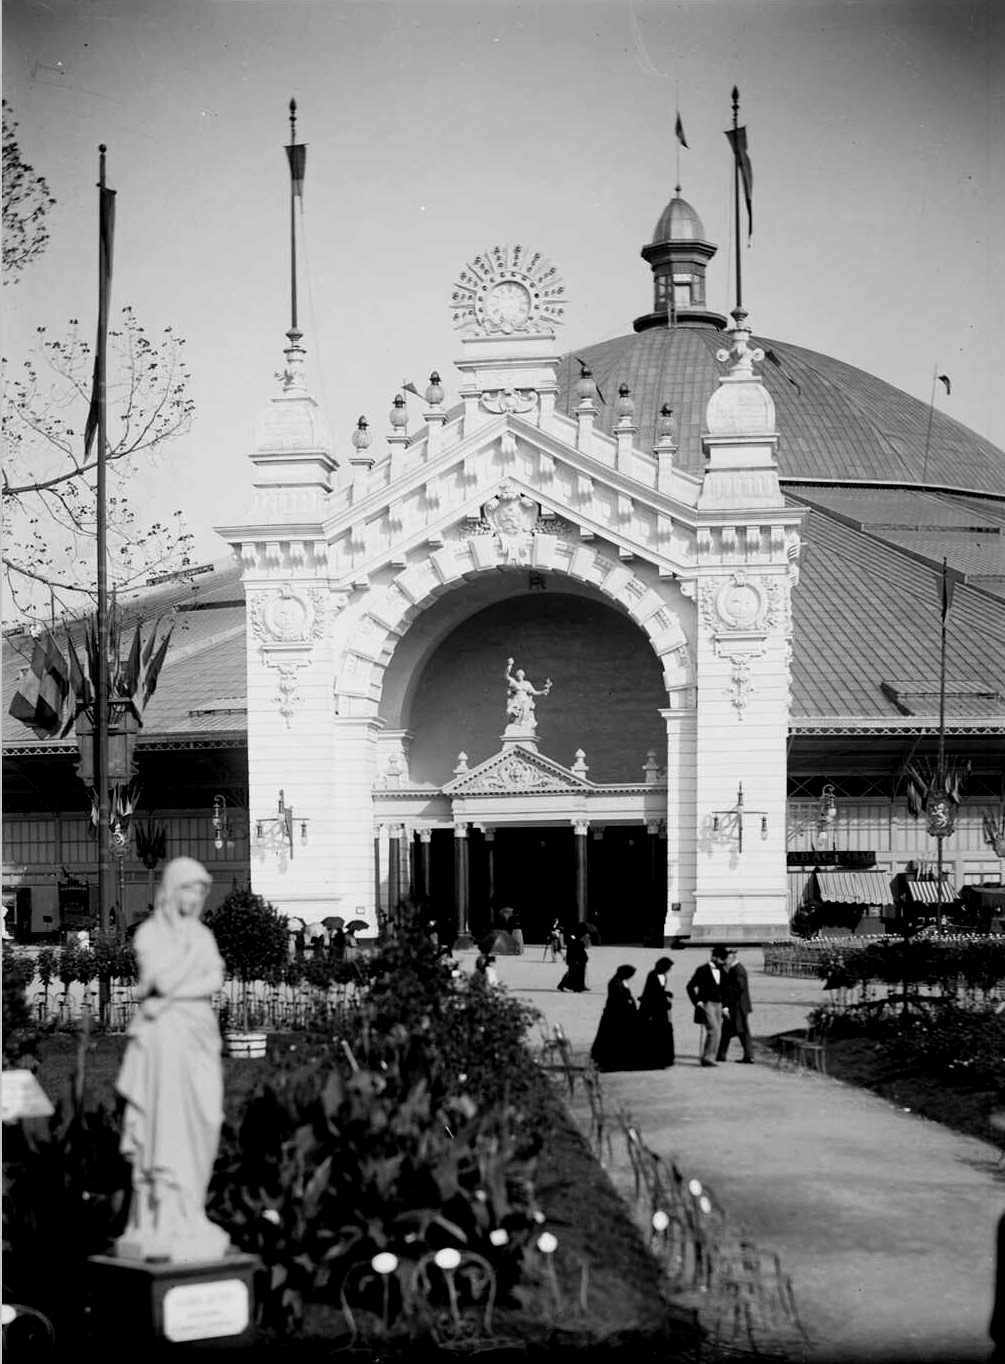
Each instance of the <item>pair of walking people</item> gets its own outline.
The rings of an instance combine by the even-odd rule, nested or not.
[[[694,1006],[694,1021],[704,1027],[704,1035],[699,1064],[710,1067],[726,1060],[729,1044],[735,1035],[740,1041],[742,1049],[741,1063],[754,1063],[749,1020],[752,1011],[747,973],[735,948],[717,945],[711,949],[710,960],[695,971],[687,985],[688,996]]]
[[[671,1019],[672,993],[668,987],[669,975],[672,963],[669,957],[661,957],[648,974],[638,1002],[632,994],[627,982],[635,975],[635,967],[626,964],[618,967],[608,985],[606,1002],[591,1050],[591,1056],[599,1071],[665,1069],[675,1063],[674,1035]]]

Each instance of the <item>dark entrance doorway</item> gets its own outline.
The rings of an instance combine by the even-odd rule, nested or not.
[[[494,912],[508,905],[518,913],[526,942],[544,943],[555,917],[570,921],[575,919],[575,854],[572,827],[539,826],[532,828],[497,828],[494,839]],[[487,857],[484,861],[484,880],[473,882],[473,889],[487,889]],[[477,876],[483,869],[473,867]]]
[[[645,826],[641,825],[609,825],[603,828],[599,837],[590,836],[588,860],[589,903],[587,918],[599,928],[603,944],[662,944],[666,902],[666,842],[649,834]]]
[[[527,943],[543,943],[556,917],[567,927],[577,922],[575,834],[571,825],[496,828],[490,837],[472,826],[468,833],[469,924],[476,940],[490,929],[499,910],[507,905],[518,913]],[[609,825],[587,838],[587,919],[598,927],[602,944],[644,944],[661,946],[666,899],[666,843],[639,825]],[[453,835],[448,829],[433,832],[431,850],[430,900],[434,915],[457,926]]]

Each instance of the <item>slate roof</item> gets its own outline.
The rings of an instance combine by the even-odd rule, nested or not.
[[[799,500],[833,513],[882,538],[940,565],[944,556],[950,568],[965,575],[974,583],[1005,597],[1005,503],[918,490],[853,488],[800,484],[789,489]]]
[[[937,716],[941,633],[941,567],[920,563],[873,536],[812,509],[804,524],[799,586],[794,590],[793,717],[892,717],[905,714],[888,691],[935,697],[926,714]],[[956,586],[947,629],[947,715],[994,717],[1005,719],[1005,617],[999,600],[968,583]]]
[[[775,403],[780,440],[778,460],[782,478],[916,483],[1005,496],[1005,453],[936,409],[930,416],[929,406],[878,378],[840,360],[785,342],[758,337],[755,343],[775,353],[798,388],[767,360],[758,369]],[[710,326],[681,325],[674,328],[656,327],[582,348],[565,356],[560,365],[558,407],[572,414],[581,359],[589,366],[607,402],[600,409],[596,425],[610,435],[615,421],[615,402],[620,384],[628,383],[636,404],[637,444],[651,449],[659,408],[669,402],[680,427],[680,467],[700,475],[703,461],[700,442],[706,406],[723,370],[715,355],[728,341],[723,333]]]

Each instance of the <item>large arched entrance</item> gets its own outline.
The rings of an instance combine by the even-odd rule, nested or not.
[[[408,858],[395,856],[414,893],[429,900],[431,912],[443,922],[465,920],[475,937],[488,930],[503,905],[518,911],[528,942],[543,942],[555,917],[571,924],[585,911],[605,941],[661,941],[666,902],[666,842],[660,822],[645,819],[638,793],[650,782],[657,756],[665,749],[663,674],[646,636],[627,615],[592,592],[563,591],[560,579],[533,582],[520,575],[521,589],[478,608],[444,632],[437,629],[436,613],[456,606],[433,604],[423,630],[436,644],[412,658],[414,674],[405,678],[401,662],[411,651],[402,647],[388,665],[386,695],[404,699],[400,711],[388,714],[407,754],[408,790],[440,791],[453,780],[460,764],[473,769],[499,751],[505,724],[505,662],[513,657],[538,687],[551,680],[551,693],[537,703],[539,753],[607,791],[636,794],[634,808],[610,795],[601,818],[585,817],[581,799],[563,801],[561,792],[516,794],[504,805],[494,801],[484,821],[474,803],[463,812],[466,907],[458,904],[456,828],[410,829]]]

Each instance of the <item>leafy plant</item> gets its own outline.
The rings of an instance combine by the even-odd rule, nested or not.
[[[3,953],[2,993],[3,1060],[5,1065],[19,1065],[23,1057],[34,1049],[35,1032],[25,992],[35,976],[35,965],[31,958],[4,946]]]
[[[241,983],[242,1028],[247,1032],[249,1025],[250,987],[254,981],[280,981],[288,961],[288,929],[286,920],[266,899],[243,887],[232,891],[218,907],[205,913],[203,921],[213,932],[227,972]]]

